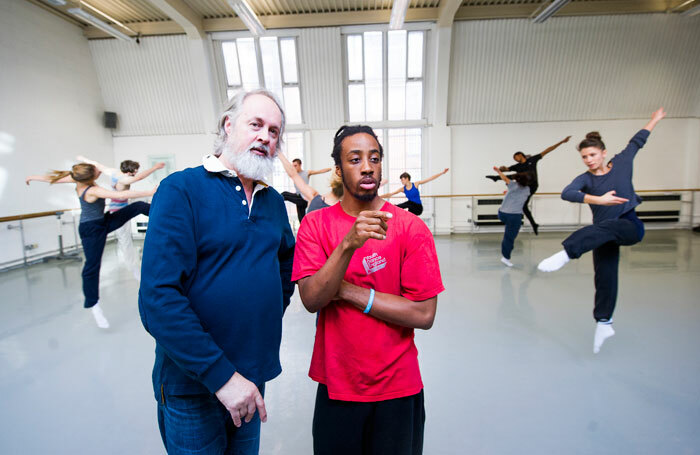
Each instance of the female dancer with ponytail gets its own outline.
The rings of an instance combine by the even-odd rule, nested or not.
[[[633,161],[637,152],[645,143],[650,133],[659,121],[667,114],[660,108],[652,114],[652,118],[643,129],[636,133],[625,149],[606,165],[605,160],[607,151],[599,133],[590,132],[578,147],[582,160],[589,170],[574,179],[562,192],[562,198],[567,201],[590,204],[593,215],[593,224],[577,230],[563,242],[564,249],[537,265],[540,271],[551,272],[560,269],[571,259],[576,259],[586,252],[593,251],[595,279],[595,303],[593,315],[597,323],[594,338],[593,352],[598,353],[604,341],[615,333],[612,327],[612,318],[617,296],[618,280],[619,245],[634,245],[643,239],[644,227],[634,210],[641,202],[632,185]]]
[[[99,177],[100,173],[93,164],[81,163],[73,166],[71,171],[54,171],[48,175],[29,176],[25,179],[28,186],[31,181],[39,181],[52,184],[57,183],[75,183],[82,211],[79,227],[79,232],[86,260],[82,271],[83,291],[85,297],[84,308],[90,308],[99,328],[108,328],[109,324],[98,304],[99,296],[99,275],[102,255],[108,233],[120,227],[132,218],[139,214],[149,215],[150,204],[143,202],[133,202],[115,213],[104,213],[106,198],[124,199],[131,198],[147,197],[154,194],[156,187],[148,191],[137,191],[133,190],[121,191],[108,190],[95,184],[95,180]]]

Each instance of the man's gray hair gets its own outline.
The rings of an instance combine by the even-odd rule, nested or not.
[[[240,91],[230,100],[220,117],[217,127],[217,137],[214,144],[214,155],[218,157],[222,154],[228,139],[228,136],[225,130],[225,122],[227,118],[230,119],[230,122],[233,126],[241,112],[241,108],[246,98],[252,95],[263,95],[271,99],[276,104],[280,111],[282,119],[279,133],[279,137],[277,145],[277,151],[283,146],[283,135],[286,123],[286,117],[281,104],[276,95],[272,92],[263,88],[247,91]]]

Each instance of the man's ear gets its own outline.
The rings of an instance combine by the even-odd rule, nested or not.
[[[225,131],[227,136],[231,135],[232,130],[233,126],[231,122],[230,116],[226,116],[226,117],[223,124],[224,128]]]
[[[336,165],[335,168],[335,172],[336,176],[342,179],[342,172],[340,168],[340,166]]]

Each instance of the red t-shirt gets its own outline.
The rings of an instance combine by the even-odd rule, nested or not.
[[[347,401],[366,402],[380,401],[413,395],[420,392],[423,387],[419,369],[413,329],[390,324],[366,314],[349,303],[336,300],[320,310],[309,376],[314,380],[327,385],[330,399]],[[391,212],[394,216],[387,221],[388,228],[386,240],[370,239],[354,253],[344,277],[347,282],[366,288],[373,288],[378,292],[399,295],[414,301],[423,301],[435,296],[444,290],[432,234],[421,219],[386,202],[381,210]],[[346,214],[339,203],[331,207],[309,213],[305,217],[297,234],[292,281],[316,274],[352,227],[355,218]]]

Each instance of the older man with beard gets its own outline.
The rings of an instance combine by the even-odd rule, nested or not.
[[[214,155],[204,156],[203,165],[175,173],[163,180],[153,200],[143,256],[142,282],[139,294],[139,307],[144,328],[156,339],[156,355],[153,376],[154,393],[158,404],[158,422],[164,444],[169,454],[258,454],[261,422],[265,422],[264,384],[281,373],[279,352],[283,314],[294,289],[291,279],[294,242],[282,196],[262,180],[271,173],[285,125],[284,113],[274,95],[264,90],[238,93],[221,117]]]

